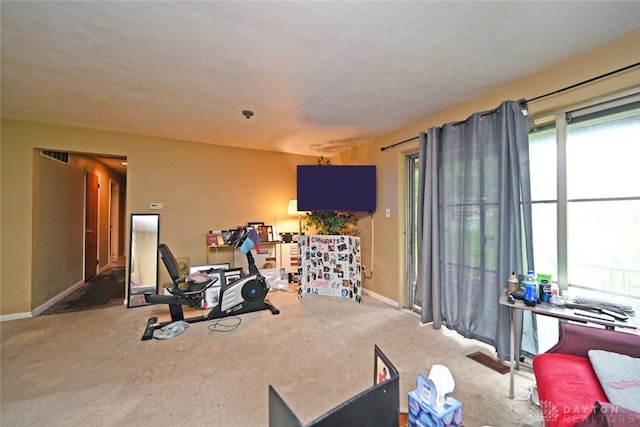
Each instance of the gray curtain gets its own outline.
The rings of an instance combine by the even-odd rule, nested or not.
[[[528,268],[534,268],[533,263],[527,118],[522,112],[527,109],[525,101],[504,101],[496,110],[474,114],[463,122],[447,124],[439,128],[432,128],[420,135],[420,167],[418,229],[418,278],[415,292],[417,304],[422,307],[422,323],[433,322],[433,327],[439,329],[442,323],[466,337],[480,340],[494,346],[500,359],[509,358],[509,310],[499,305],[498,300],[512,271],[523,272],[523,261]],[[535,354],[535,343],[522,342],[527,353]]]

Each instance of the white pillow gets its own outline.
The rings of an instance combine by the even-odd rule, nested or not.
[[[601,350],[589,350],[588,353],[592,366],[610,403],[630,409],[640,413],[640,358],[634,358],[627,355]]]

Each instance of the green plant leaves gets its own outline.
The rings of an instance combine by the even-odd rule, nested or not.
[[[304,222],[303,229],[308,231],[312,226],[317,234],[332,235],[345,234],[349,234],[351,228],[357,226],[357,220],[351,212],[337,211],[315,211],[309,213]]]

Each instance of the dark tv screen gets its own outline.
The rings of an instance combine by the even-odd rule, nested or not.
[[[297,170],[297,202],[299,211],[335,211],[372,212],[376,211],[376,166],[360,165],[298,165]]]

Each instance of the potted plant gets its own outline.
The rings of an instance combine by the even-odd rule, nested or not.
[[[330,235],[344,235],[353,234],[354,229],[357,224],[357,219],[351,212],[337,211],[314,211],[308,213],[303,225],[303,230],[309,230],[312,226],[317,234]]]

